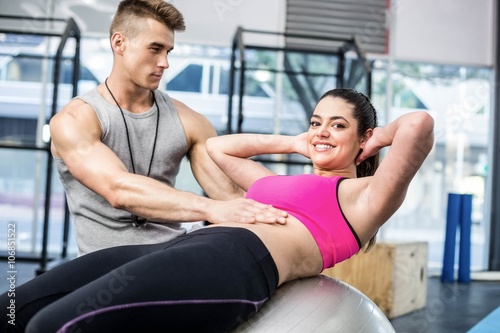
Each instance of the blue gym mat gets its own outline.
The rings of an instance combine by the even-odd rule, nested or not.
[[[484,318],[467,332],[468,333],[499,333],[500,331],[500,307],[497,308],[497,309],[492,312]]]

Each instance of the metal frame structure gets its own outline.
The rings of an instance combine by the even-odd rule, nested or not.
[[[246,54],[247,50],[264,50],[290,52],[310,53],[337,56],[339,59],[337,71],[336,75],[338,88],[345,86],[345,75],[346,52],[353,50],[362,64],[366,72],[366,91],[368,96],[371,96],[371,83],[372,65],[368,60],[357,36],[354,36],[350,39],[344,39],[336,38],[311,36],[258,30],[246,29],[238,27],[233,38],[232,43],[228,98],[227,133],[233,133],[232,122],[233,97],[235,90],[235,80],[236,70],[239,70],[238,119],[236,133],[242,132],[243,112],[243,101],[245,86],[245,71],[247,70],[246,59]],[[289,47],[274,47],[259,45],[253,45],[245,44],[243,33],[249,33],[265,35],[272,35],[285,38],[312,39],[327,42],[336,42],[342,45],[338,48],[330,51],[320,50],[311,50],[311,48]],[[276,72],[283,72],[290,75],[301,74],[305,74],[288,70],[284,71],[273,70]],[[239,67],[236,66],[237,58],[239,58]]]
[[[499,115],[500,105],[500,86],[498,83],[500,79],[500,44],[497,38],[495,53],[495,64],[496,62],[495,73],[494,98],[493,126],[493,145],[491,150],[493,154],[491,172],[490,170],[492,181],[490,219],[489,247],[488,264],[488,270],[493,271],[500,271],[500,241],[498,237],[500,230],[500,177],[499,173],[500,169],[500,119]],[[495,2],[495,7],[497,19],[496,22],[496,35],[500,37],[500,23],[498,19],[500,16],[500,5]]]
[[[63,52],[67,42],[70,38],[74,38],[75,42],[75,52],[72,60],[73,62],[72,95],[73,97],[77,95],[80,66],[80,47],[81,33],[78,26],[73,18],[63,19],[44,17],[34,17],[7,15],[0,15],[0,20],[13,20],[13,22],[21,20],[25,22],[35,21],[52,23],[57,22],[65,23],[64,30],[60,33],[48,30],[37,30],[4,28],[0,27],[0,33],[24,35],[31,35],[49,37],[60,37],[60,41],[56,52],[53,57],[54,61],[53,86],[51,112],[51,118],[57,113],[57,105],[61,67],[61,63],[63,59]],[[43,146],[33,145],[0,144],[0,148],[32,150],[47,152],[47,163],[45,193],[42,244],[42,250],[39,258],[30,258],[33,260],[39,260],[40,264],[37,274],[41,274],[47,270],[48,259],[48,239],[50,216],[50,205],[52,189],[52,180],[53,158],[50,149],[50,142]],[[62,259],[67,258],[67,249],[69,230],[69,212],[65,201],[65,211],[63,237],[63,246],[61,254]]]

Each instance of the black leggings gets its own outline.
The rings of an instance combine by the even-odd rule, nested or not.
[[[57,332],[227,332],[254,315],[275,290],[278,282],[278,273],[274,262],[267,249],[257,236],[245,229],[239,228],[216,227],[200,229],[163,244],[124,246],[106,249],[85,255],[53,269],[17,288],[15,297],[17,329],[4,321],[11,319],[4,315],[0,318],[1,328],[7,326],[7,332],[34,332],[42,333]],[[4,294],[0,298],[0,307],[5,310],[11,298]]]

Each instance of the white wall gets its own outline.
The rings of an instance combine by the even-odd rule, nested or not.
[[[493,66],[494,62],[495,38],[495,9],[494,0],[393,0],[389,16],[393,19],[392,24],[390,42],[391,52],[396,60],[404,60],[449,64]]]
[[[436,63],[469,65],[492,66],[494,62],[495,16],[495,0],[392,0],[389,15],[391,56],[398,60],[418,61]],[[170,0],[184,14],[187,26],[187,31],[177,34],[177,41],[208,45],[229,46],[237,26],[241,25],[247,29],[267,30],[280,32],[284,31],[287,0]],[[55,17],[75,16],[84,35],[99,35],[107,37],[107,30],[113,13],[119,0],[82,1],[78,0],[0,0],[0,13],[41,16],[47,15],[50,11],[46,9],[48,3],[55,4]],[[382,22],[374,22],[379,29]],[[246,39],[247,44],[253,42]]]
[[[90,0],[85,1],[79,0],[0,0],[0,14],[34,17],[47,17],[64,18],[73,17],[84,36],[95,36],[106,37],[109,35],[108,31],[112,16],[115,11],[120,0],[98,0],[100,1]],[[33,27],[43,27],[44,23],[31,23],[26,20],[21,20],[25,28],[31,31]],[[5,22],[1,22],[0,26],[5,27]],[[13,21],[6,21],[8,23]]]
[[[495,0],[392,0],[388,14],[390,51],[395,60],[400,60],[462,65],[493,66],[495,45]],[[286,0],[189,0],[172,0],[173,4],[185,15],[187,30],[177,35],[177,41],[193,43],[229,46],[237,26],[240,25],[246,28],[281,32],[285,31]],[[254,36],[248,35],[244,40],[248,43],[252,43],[248,39]]]
[[[222,46],[230,46],[233,37],[237,27],[241,26],[246,29],[264,30],[278,32],[284,32],[286,5],[286,0],[209,0],[174,0],[170,2],[183,13],[187,28],[185,32],[179,33],[176,37],[177,41]],[[254,37],[249,35],[250,38]]]

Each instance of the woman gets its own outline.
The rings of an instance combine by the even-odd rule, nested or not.
[[[29,320],[27,332],[96,332],[139,331],[143,332],[192,331],[224,332],[232,329],[255,313],[280,285],[290,280],[317,275],[324,269],[352,256],[372,240],[378,230],[401,205],[411,180],[421,166],[433,146],[433,120],[425,111],[405,114],[383,128],[376,127],[376,113],[368,99],[360,93],[346,89],[336,89],[326,93],[316,105],[308,132],[297,136],[283,136],[244,134],[210,138],[207,144],[209,154],[225,173],[247,192],[247,197],[288,211],[286,224],[218,224],[188,234],[163,244],[115,247],[89,254],[49,271],[18,288],[16,292],[16,323],[21,331]],[[314,175],[279,176],[248,158],[256,154],[298,153],[311,158],[314,168]],[[379,166],[376,170],[376,156],[381,148],[392,146]],[[8,305],[8,295],[0,297],[0,306]]]

